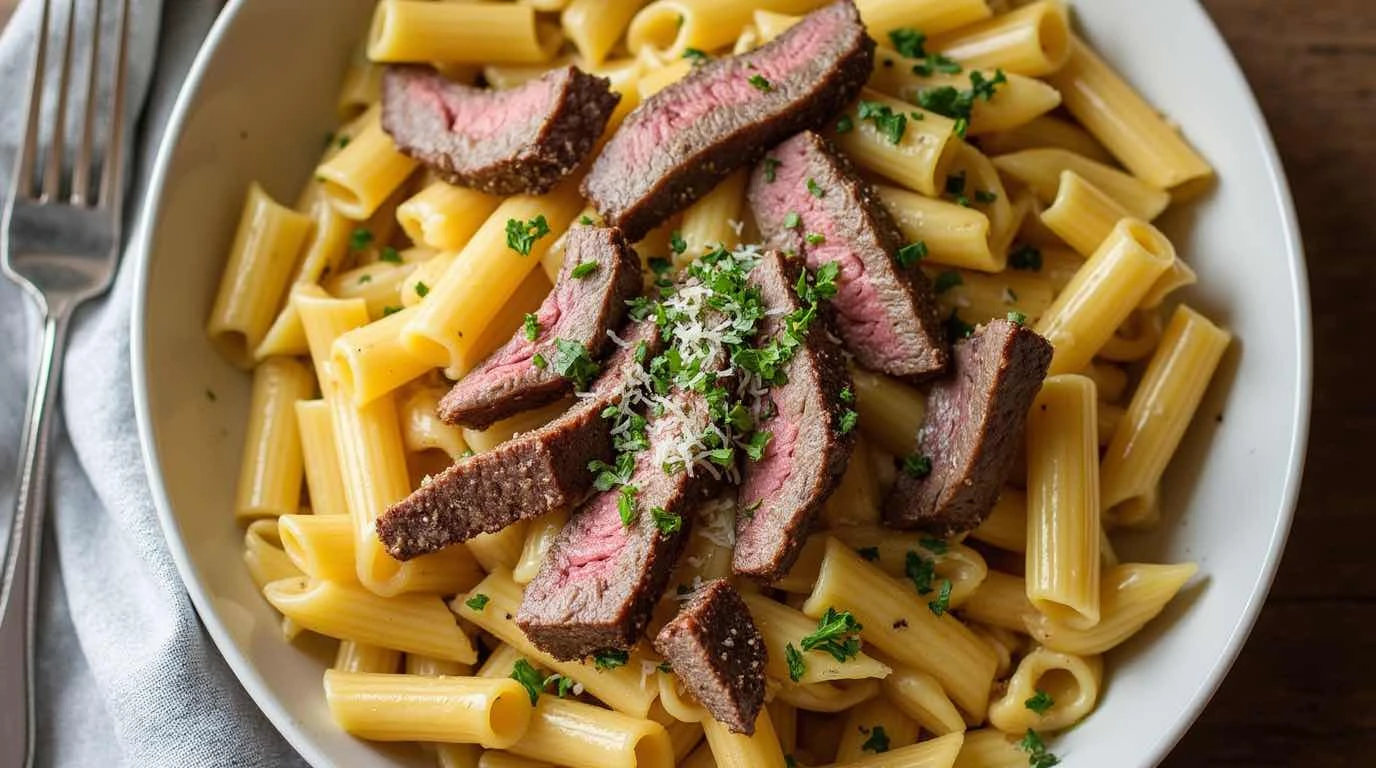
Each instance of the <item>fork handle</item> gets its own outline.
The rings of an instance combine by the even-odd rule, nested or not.
[[[0,690],[8,696],[24,696],[0,708],[0,766],[33,766],[35,746],[35,682],[34,646],[39,570],[48,475],[48,447],[70,315],[69,311],[47,312],[40,360],[30,391],[23,439],[17,497],[0,584]]]

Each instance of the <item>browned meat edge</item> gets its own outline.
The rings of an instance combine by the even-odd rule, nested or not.
[[[697,67],[687,77],[661,90],[634,110],[599,154],[581,188],[605,220],[622,228],[630,240],[637,241],[667,217],[703,196],[731,171],[757,161],[769,147],[800,130],[817,127],[857,96],[871,73],[874,47],[852,2],[845,0],[815,11],[773,41],[749,53],[717,59]],[[723,84],[736,86],[736,95],[721,103]],[[764,78],[761,86],[749,85],[752,77]]]
[[[513,523],[580,502],[591,488],[594,477],[587,464],[595,460],[610,461],[614,453],[608,422],[601,417],[602,410],[619,402],[627,367],[642,364],[634,360],[634,350],[639,341],[646,340],[651,357],[659,345],[659,335],[652,321],[632,325],[625,340],[631,345],[613,355],[593,388],[595,396],[581,401],[570,410],[541,428],[520,435],[492,450],[460,461],[426,482],[405,499],[393,505],[377,521],[375,529],[390,555],[404,561],[486,533],[496,532]]]
[[[539,78],[505,91],[490,91],[452,82],[428,66],[392,65],[383,73],[382,124],[402,152],[422,162],[446,181],[496,195],[546,193],[584,160],[600,136],[620,96],[610,90],[610,82],[569,66],[553,70]],[[509,111],[497,133],[456,124],[455,104],[477,102],[485,116]],[[547,92],[544,102],[534,114],[519,112]]]
[[[572,391],[574,382],[558,374],[548,361],[556,360],[556,339],[580,343],[594,360],[600,359],[611,342],[606,331],[619,327],[626,310],[626,300],[639,293],[642,281],[640,261],[617,229],[574,227],[567,235],[566,256],[555,286],[536,313],[540,331],[534,340],[528,339],[524,329],[518,329],[511,339],[455,385],[439,404],[439,416],[443,421],[481,429],[508,416],[552,402]],[[596,270],[579,278],[571,276],[576,267],[594,263]],[[542,368],[533,362],[537,353],[546,363]]]
[[[803,342],[785,368],[788,382],[771,388],[770,397],[777,415],[759,423],[758,428],[773,432],[761,461],[744,461],[732,571],[768,581],[782,577],[793,564],[819,510],[838,483],[857,439],[853,428],[843,435],[838,427],[844,413],[852,407],[842,401],[842,392],[851,389],[850,375],[820,316],[810,325]],[[802,265],[773,251],[764,253],[750,275],[751,282],[758,287],[767,310],[772,312],[760,329],[761,344],[784,329],[783,317],[803,306],[793,287],[802,271]]]
[[[885,505],[886,522],[898,528],[922,527],[945,535],[973,529],[985,519],[992,508],[1016,458],[1029,409],[1048,370],[1053,351],[1051,344],[1031,329],[999,318],[978,329],[972,337],[956,344],[952,374],[936,382],[928,395],[926,420],[920,434],[918,452],[930,461],[930,474],[920,479],[901,473]]]
[[[692,595],[676,616],[658,634],[654,642],[656,650],[669,661],[677,678],[715,718],[734,733],[754,734],[756,719],[764,702],[766,651],[763,639],[739,593],[724,579],[716,579],[704,585]]]
[[[839,333],[858,362],[868,369],[917,380],[941,373],[950,362],[940,311],[929,281],[917,266],[901,267],[895,255],[904,242],[896,224],[870,188],[841,154],[820,136],[806,131],[775,147],[753,173],[748,189],[748,198],[757,223],[769,246],[803,256],[812,270],[831,260],[839,263],[838,294],[831,300]],[[796,214],[800,222],[789,228],[790,214]]]

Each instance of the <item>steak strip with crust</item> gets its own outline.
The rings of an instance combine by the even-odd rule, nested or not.
[[[534,339],[522,328],[505,344],[457,383],[439,404],[439,416],[445,422],[480,429],[511,415],[555,401],[573,390],[574,382],[558,373],[550,362],[557,359],[557,342],[580,344],[593,360],[599,360],[611,342],[606,332],[619,326],[626,310],[626,300],[639,293],[642,279],[640,261],[617,229],[591,227],[575,227],[567,233],[565,259],[555,286],[535,314]],[[544,365],[535,364],[537,354]]]
[[[756,719],[764,702],[767,651],[762,637],[743,599],[726,579],[717,579],[707,583],[692,594],[676,616],[661,629],[654,642],[655,649],[667,659],[679,680],[712,715],[732,732],[749,735],[754,733]]]
[[[912,469],[900,473],[886,504],[886,522],[898,528],[923,528],[946,535],[974,529],[988,516],[1014,463],[1023,434],[1027,413],[1047,372],[1053,352],[1051,343],[1027,327],[1002,319],[993,320],[956,344],[952,374],[934,384],[928,396],[926,418],[919,437],[918,457]],[[924,468],[930,473],[918,478]]]
[[[676,390],[669,396],[678,407],[648,421],[650,447],[637,453],[629,484],[638,489],[633,498],[634,518],[626,525],[619,509],[623,491],[614,489],[596,495],[575,512],[550,549],[536,577],[527,586],[516,620],[533,644],[560,660],[580,659],[608,649],[628,650],[639,638],[686,542],[693,511],[714,485],[701,467],[669,470],[655,463],[656,446],[663,441],[679,441],[682,434],[699,434],[711,425],[706,400],[696,392]],[[661,528],[656,519],[679,518],[676,529]]]
[[[856,360],[866,368],[910,379],[920,379],[942,373],[949,359],[939,308],[929,281],[915,264],[901,265],[896,257],[903,240],[896,224],[871,189],[840,154],[818,135],[806,131],[777,146],[753,172],[747,194],[756,221],[769,246],[803,256],[811,270],[831,261],[839,264],[838,293],[831,301],[839,333]]]
[[[585,158],[603,132],[620,95],[610,91],[610,80],[586,74],[572,65],[557,69],[514,88],[499,91],[477,88],[451,81],[428,66],[392,65],[385,70],[382,83],[382,126],[403,153],[420,161],[446,181],[496,195],[546,193],[571,172]]]
[[[782,576],[791,568],[819,510],[839,481],[855,444],[855,429],[841,430],[843,414],[851,408],[841,399],[852,383],[841,356],[819,316],[812,320],[784,369],[786,382],[772,386],[768,396],[773,416],[757,415],[757,428],[772,434],[759,461],[744,461],[732,571],[770,582]],[[768,313],[758,333],[761,345],[788,331],[786,317],[805,308],[793,286],[803,271],[802,265],[770,250],[761,256],[749,279],[759,290]]]
[[[851,0],[843,0],[811,13],[770,43],[745,54],[720,58],[695,67],[685,78],[659,91],[633,111],[599,154],[581,188],[606,221],[619,227],[635,242],[670,215],[702,197],[733,170],[756,162],[770,146],[799,131],[820,126],[856,97],[871,71],[874,47]]]
[[[490,451],[460,461],[426,482],[379,517],[375,525],[380,539],[392,557],[405,561],[481,534],[496,532],[516,522],[579,503],[592,487],[594,475],[587,467],[592,460],[609,461],[613,458],[613,440],[602,410],[621,402],[624,381],[631,371],[657,352],[661,340],[653,321],[635,323],[628,332],[625,346],[611,356],[592,388],[593,396],[580,400],[570,410],[544,426],[515,437]],[[644,353],[636,353],[644,341]]]

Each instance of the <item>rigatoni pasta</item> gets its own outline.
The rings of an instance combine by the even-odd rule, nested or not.
[[[568,661],[536,647],[517,624],[525,591],[585,506],[547,508],[503,529],[401,562],[381,545],[378,518],[445,469],[556,420],[578,401],[572,396],[487,424],[442,422],[438,406],[446,391],[514,337],[535,340],[549,315],[589,311],[549,292],[563,271],[565,234],[618,218],[579,190],[591,162],[633,109],[720,57],[761,48],[828,0],[613,0],[522,0],[510,3],[379,1],[363,55],[349,60],[336,128],[291,211],[253,184],[206,330],[229,361],[254,372],[236,517],[246,525],[243,556],[250,577],[282,617],[281,636],[339,643],[323,694],[339,726],[360,739],[422,743],[441,767],[851,765],[937,768],[1023,765],[1047,755],[1038,733],[1068,729],[1093,712],[1106,679],[1102,655],[1140,631],[1194,575],[1194,564],[1120,563],[1107,529],[1158,524],[1164,473],[1231,339],[1226,331],[1173,297],[1198,277],[1151,221],[1213,173],[1170,126],[1069,29],[1065,3],[970,0],[856,0],[878,51],[837,114],[808,118],[885,210],[870,212],[901,283],[926,276],[934,295],[930,312],[953,341],[994,320],[1032,326],[1053,344],[1051,371],[1029,413],[1024,448],[975,528],[945,536],[887,527],[894,491],[932,471],[927,396],[935,380],[904,380],[849,363],[836,433],[859,432],[807,519],[786,574],[766,585],[732,575],[735,534],[759,513],[727,493],[694,505],[676,520],[662,508],[618,510],[622,525],[649,514],[662,535],[686,534],[664,592],[649,597],[643,634],[651,639],[698,587],[717,579],[733,580],[769,653],[759,680],[766,693],[752,734],[732,733],[681,681],[700,673],[642,643]],[[609,79],[620,100],[586,160],[545,195],[492,195],[446,182],[445,168],[421,166],[382,126],[382,73],[390,63],[429,65],[449,79],[505,91],[569,65]],[[753,258],[762,235],[747,189],[752,170],[744,160],[703,156],[714,168],[636,234],[647,294],[630,301],[634,317],[652,316],[667,345],[618,397],[649,423],[678,403],[662,393],[686,365],[672,312],[699,298],[729,317],[721,287],[694,298],[675,278],[722,255]],[[807,451],[768,394],[780,381],[733,360],[722,380],[761,399],[739,413],[725,400],[733,431],[704,460],[729,482],[756,453]],[[835,275],[816,262],[791,282],[807,313],[823,316],[849,308],[824,302],[858,276],[839,247]],[[625,466],[559,454],[632,500]],[[737,350],[787,361],[788,335]],[[620,458],[632,458],[635,421],[608,430]],[[759,330],[703,324],[695,338],[726,350],[717,337]],[[809,247],[847,236],[843,210],[826,232],[806,232]],[[737,85],[747,97],[776,87],[759,72]],[[708,122],[671,98],[673,90],[650,102]],[[778,318],[782,328],[808,327],[803,311]],[[524,477],[511,483],[513,499],[531,490]],[[808,178],[808,194],[823,199],[829,190]],[[572,568],[598,567],[600,551]]]

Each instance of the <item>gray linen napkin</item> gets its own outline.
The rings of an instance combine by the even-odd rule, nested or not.
[[[67,374],[61,400],[63,419],[54,437],[53,470],[38,631],[38,765],[89,768],[109,766],[290,766],[302,763],[248,698],[202,629],[172,561],[153,507],[136,434],[130,375],[130,320],[136,253],[126,253],[113,292],[79,312],[66,362]],[[217,0],[153,0],[134,0],[135,46],[158,46],[157,67],[131,70],[132,96],[149,98],[136,142],[139,152],[127,221],[135,222],[149,168],[179,86],[220,5]],[[8,529],[28,379],[36,353],[38,321],[30,301],[6,280],[0,279],[0,522]],[[8,107],[0,112],[0,183],[7,192],[13,151],[19,135],[39,2],[25,0],[0,39],[0,90]],[[83,11],[89,12],[90,0],[78,0]],[[139,235],[126,228],[131,244]]]

